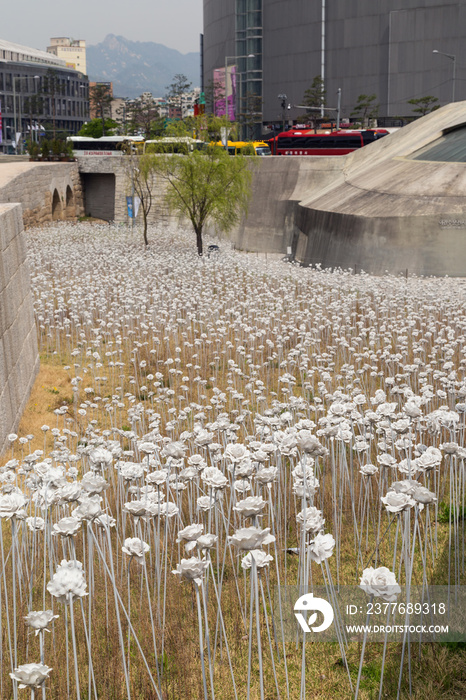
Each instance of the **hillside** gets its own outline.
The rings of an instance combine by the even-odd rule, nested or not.
[[[103,41],[96,45],[87,46],[87,64],[90,81],[112,81],[114,95],[120,97],[136,97],[145,91],[149,91],[155,96],[163,96],[166,92],[166,88],[172,81],[174,75],[180,73],[186,75],[194,88],[200,84],[199,54],[194,52],[186,54],[182,54],[178,51],[154,42],[141,42],[131,41],[123,37],[109,34]]]

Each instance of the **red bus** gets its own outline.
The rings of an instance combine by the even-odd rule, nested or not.
[[[334,156],[345,155],[372,142],[381,138],[389,133],[386,129],[353,130],[341,130],[328,133],[315,134],[313,130],[293,130],[280,133],[268,142],[273,155],[297,155]]]

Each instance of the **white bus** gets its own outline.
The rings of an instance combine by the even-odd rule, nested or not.
[[[207,145],[204,141],[186,136],[182,136],[178,137],[174,136],[172,137],[162,137],[158,139],[150,140],[145,141],[144,148],[144,153],[187,153],[196,150],[204,150]]]
[[[137,151],[137,144],[141,144],[142,149],[145,139],[141,136],[105,136],[98,138],[93,138],[85,136],[71,136],[66,140],[73,144],[73,149],[75,156],[121,156],[128,152],[128,145],[132,150]]]

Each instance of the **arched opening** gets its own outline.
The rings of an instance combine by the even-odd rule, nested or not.
[[[58,220],[62,219],[62,205],[60,197],[56,188],[53,193],[52,204],[52,220]]]
[[[74,194],[69,184],[66,189],[66,219],[70,219],[76,217],[76,212],[75,199]]]

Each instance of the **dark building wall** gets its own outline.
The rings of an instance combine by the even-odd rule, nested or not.
[[[466,1],[453,2],[434,0],[383,0],[377,4],[371,0],[335,0],[326,3],[325,40],[325,77],[328,106],[336,106],[337,89],[342,88],[342,115],[349,116],[360,94],[376,94],[381,116],[408,116],[413,113],[408,99],[432,95],[439,98],[441,105],[452,101],[453,61],[444,56],[432,54],[434,49],[456,56],[456,101],[466,98],[466,73],[462,35],[466,21]],[[322,2],[309,0],[263,0],[263,122],[281,121],[281,110],[277,95],[285,92],[291,105],[298,105],[315,76],[321,74],[321,56]],[[204,0],[204,64],[206,84],[212,77],[213,68],[224,66],[225,55],[233,56],[235,52],[235,0]],[[288,116],[296,121],[303,112],[292,108]]]
[[[288,103],[292,106],[286,113],[286,119],[298,119],[304,113],[293,107],[301,103],[304,91],[311,86],[313,78],[321,73],[321,25],[320,21],[321,7],[320,2],[303,2],[299,0],[286,1],[282,0],[263,0],[263,74],[264,120],[274,122],[281,121],[282,115],[278,94],[286,94]]]
[[[236,56],[235,45],[235,0],[204,0],[204,27],[206,28],[208,40],[206,44],[204,33],[204,63],[205,67],[204,78],[204,85],[207,90],[213,79],[213,70],[216,68],[223,68],[225,65],[225,56]]]

